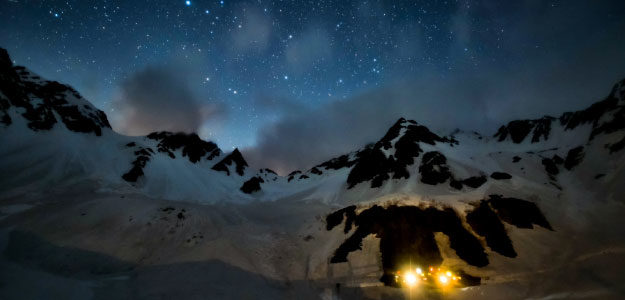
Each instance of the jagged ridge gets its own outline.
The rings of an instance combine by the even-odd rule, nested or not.
[[[104,128],[112,129],[104,112],[95,108],[76,91],[72,88],[54,81],[41,81],[39,77],[31,74],[23,67],[18,66],[14,67],[6,50],[0,47],[0,122],[6,126],[11,125],[12,121],[9,111],[11,107],[21,108],[26,110],[20,115],[27,120],[29,128],[36,131],[52,129],[57,122],[56,114],[60,117],[66,128],[74,132],[91,133],[100,136]],[[39,99],[42,101],[36,101],[32,99]]]

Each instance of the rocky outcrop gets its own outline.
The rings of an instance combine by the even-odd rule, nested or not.
[[[264,181],[261,177],[255,176],[244,182],[240,189],[243,193],[250,194],[257,192],[261,190],[261,188],[260,184],[265,182]]]
[[[239,150],[235,148],[234,150],[223,159],[212,167],[213,170],[224,172],[230,177],[230,171],[229,167],[234,166],[237,174],[243,177],[245,169],[248,165]]]
[[[376,188],[381,186],[384,182],[392,177],[394,179],[408,179],[410,175],[407,169],[408,166],[414,164],[414,159],[420,155],[423,151],[420,146],[420,143],[434,145],[437,143],[448,143],[452,144],[456,141],[441,137],[431,132],[427,127],[420,125],[413,121],[408,121],[401,117],[389,130],[381,140],[374,144],[368,146],[356,154],[355,164],[347,178],[348,189],[360,183],[365,182],[369,182],[371,188]],[[384,151],[391,149],[394,148],[394,154],[387,156]]]
[[[512,121],[507,124],[500,127],[494,137],[497,137],[500,142],[505,140],[509,137],[515,143],[521,143],[531,133],[532,138],[531,143],[538,143],[542,138],[546,141],[549,137],[552,121],[556,119],[548,116],[542,117],[544,118],[533,120],[518,120]]]
[[[176,158],[174,152],[181,148],[183,158],[187,157],[191,163],[195,163],[199,161],[203,158],[211,160],[222,153],[215,143],[202,140],[194,133],[188,134],[182,133],[160,132],[155,132],[148,135],[146,138],[159,141],[157,148],[159,152],[165,153],[172,158]]]
[[[83,133],[90,133],[100,136],[105,128],[110,130],[111,127],[106,116],[102,111],[97,109],[82,97],[77,91],[70,87],[54,81],[44,81],[21,66],[14,66],[6,50],[0,48],[0,96],[0,117],[0,122],[6,126],[10,125],[12,121],[9,111],[12,107],[18,108],[19,114],[28,121],[27,125],[32,131],[51,130],[60,120],[68,130]]]
[[[362,249],[362,240],[372,234],[380,239],[380,249],[382,260],[383,275],[379,280],[386,285],[395,286],[394,275],[409,262],[427,266],[438,266],[444,261],[439,246],[434,237],[434,232],[441,232],[449,238],[449,247],[455,251],[457,256],[470,265],[477,267],[483,267],[489,264],[488,256],[478,237],[485,238],[487,246],[497,253],[512,258],[518,256],[502,222],[507,223],[519,228],[532,228],[537,225],[553,231],[551,226],[537,206],[531,202],[514,198],[505,198],[499,195],[490,195],[489,198],[473,203],[474,208],[466,213],[466,222],[477,236],[467,229],[463,223],[463,219],[454,209],[447,207],[440,208],[432,207],[390,205],[386,207],[374,205],[356,214],[356,206],[349,206],[329,214],[326,218],[326,229],[329,231],[343,223],[345,224],[343,231],[346,235],[352,231],[352,226],[356,227],[355,231],[335,250],[330,260],[331,263],[347,262],[349,253]],[[471,281],[461,282],[465,285],[479,285],[479,278],[470,276]]]

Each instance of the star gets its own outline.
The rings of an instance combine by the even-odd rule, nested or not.
[[[314,108],[357,95],[376,86],[393,89],[393,83],[400,78],[419,80],[425,72],[435,77],[453,75],[462,78],[461,70],[474,70],[475,63],[493,69],[492,74],[501,72],[498,62],[506,62],[512,68],[525,61],[524,55],[555,57],[559,47],[572,47],[570,41],[556,43],[568,37],[554,36],[554,42],[545,39],[555,28],[543,28],[528,40],[526,30],[505,22],[492,22],[476,18],[484,8],[472,6],[466,10],[466,1],[443,1],[427,0],[411,5],[406,1],[391,1],[394,5],[355,5],[365,1],[306,1],[307,5],[293,5],[299,1],[273,0],[231,1],[225,8],[226,0],[183,0],[177,1],[132,1],[132,6],[112,4],[120,1],[93,0],[89,1],[43,1],[38,9],[0,9],[0,15],[5,18],[5,42],[25,65],[41,69],[43,75],[50,74],[80,90],[88,89],[81,75],[90,74],[103,85],[101,91],[93,92],[89,100],[98,106],[110,109],[111,105],[102,103],[127,79],[154,65],[174,66],[184,62],[188,77],[182,78],[197,95],[199,101],[218,101],[229,107],[243,107],[245,112],[236,118],[254,118],[252,99],[262,94],[271,98],[281,96],[308,103]],[[614,16],[610,5],[596,3],[608,7],[590,16],[575,26],[583,27],[589,24],[588,32],[607,25],[603,43],[612,44],[610,37],[618,35],[616,25],[624,22]],[[222,139],[232,134],[249,142],[254,140],[251,133],[239,133],[239,125],[228,125],[227,130],[216,138],[225,143],[225,149],[232,144]],[[458,24],[448,24],[458,9],[467,14]],[[261,113],[254,125],[260,126],[272,120],[272,116]],[[506,9],[523,5],[501,4]],[[515,16],[519,13],[511,8],[509,13]],[[597,22],[582,23],[597,17]],[[550,9],[549,3],[537,5]]]

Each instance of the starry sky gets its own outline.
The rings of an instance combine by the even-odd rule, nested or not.
[[[107,113],[116,132],[138,136],[157,130],[196,132],[203,138],[217,142],[224,151],[239,147],[254,166],[269,166],[282,172],[306,167],[376,140],[400,117],[412,118],[445,135],[456,127],[492,134],[502,122],[580,109],[605,96],[616,81],[625,78],[625,1],[432,1],[265,0],[117,1],[38,1],[0,0],[0,46],[8,50],[16,64],[24,65],[44,77],[72,85],[86,98]]]

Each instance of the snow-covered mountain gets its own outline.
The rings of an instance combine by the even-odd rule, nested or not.
[[[606,98],[583,110],[532,120],[512,120],[491,136],[458,130],[447,136],[432,132],[424,124],[400,118],[380,140],[306,170],[280,176],[270,169],[252,170],[238,149],[226,154],[216,144],[192,134],[164,132],[135,137],[121,135],[111,130],[106,115],[65,84],[44,80],[24,67],[14,66],[5,50],[0,51],[0,249],[4,249],[0,265],[0,298],[99,298],[207,297],[228,298],[383,298],[404,296],[402,273],[409,265],[447,269],[461,278],[450,291],[432,286],[413,291],[423,297],[519,299],[530,298],[559,299],[579,295],[583,298],[619,299],[623,294],[625,258],[625,172],[625,80],[616,84]]]

